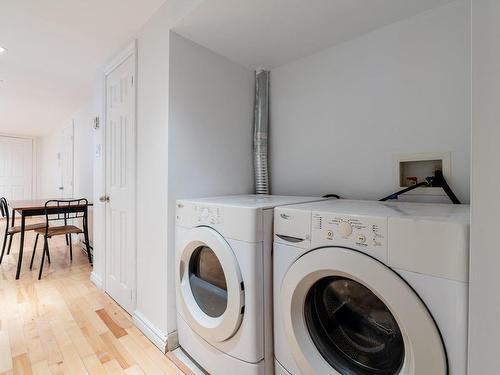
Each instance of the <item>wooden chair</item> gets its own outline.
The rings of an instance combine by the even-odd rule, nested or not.
[[[10,251],[12,243],[12,239],[14,235],[21,232],[21,226],[15,226],[13,222],[11,227],[10,220],[10,213],[7,201],[3,196],[0,200],[0,212],[1,216],[5,219],[5,229],[2,250],[0,257],[0,265],[4,256],[7,240],[9,240],[9,243],[7,251],[7,255],[10,254]],[[25,231],[31,231],[45,228],[45,223],[39,223],[35,224],[25,225]]]
[[[37,234],[36,242],[40,234],[44,236],[44,246],[38,278],[40,281],[42,275],[45,256],[47,255],[50,264],[50,255],[48,241],[50,238],[63,235],[69,238],[70,258],[71,262],[73,258],[72,240],[71,238],[72,234],[84,234],[89,263],[92,263],[91,255],[88,236],[88,202],[86,198],[81,199],[65,200],[50,200],[45,203],[45,210],[46,222],[43,228],[34,230]],[[82,219],[83,227],[82,229],[74,225],[68,225],[68,220],[73,220],[75,219]],[[50,226],[51,222],[57,222],[63,222],[62,225]],[[31,270],[35,254],[34,248],[30,265]]]

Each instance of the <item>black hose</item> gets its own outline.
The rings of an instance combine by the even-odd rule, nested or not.
[[[450,187],[446,181],[443,175],[442,171],[438,170],[436,171],[435,172],[435,176],[432,185],[437,187],[441,187],[449,197],[453,204],[461,204],[460,200],[459,200]]]
[[[428,177],[426,182],[421,182],[415,185],[413,185],[400,191],[394,193],[379,200],[384,201],[395,199],[397,199],[400,195],[415,189],[419,187],[424,186],[441,187],[445,192],[452,202],[454,204],[461,204],[460,200],[456,196],[446,181],[443,174],[440,170],[434,171],[434,177]]]
[[[395,199],[397,199],[399,195],[406,193],[415,189],[419,187],[425,186],[429,186],[429,183],[427,182],[421,182],[416,184],[387,196],[379,200],[380,201],[385,201]]]
[[[341,197],[339,195],[335,194],[325,194],[327,195],[323,195],[322,198],[332,198],[341,199]]]

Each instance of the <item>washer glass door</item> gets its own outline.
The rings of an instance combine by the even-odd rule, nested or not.
[[[201,245],[192,253],[189,265],[189,277],[191,288],[194,298],[201,310],[209,316],[214,318],[219,317],[223,314],[227,307],[227,285],[224,271],[220,262],[213,250],[209,247],[205,245]]]
[[[341,373],[393,375],[398,373],[403,363],[404,357],[404,341],[396,320],[386,305],[371,291],[361,284],[351,279],[344,277],[329,276],[320,279],[312,286],[307,294],[304,306],[305,320],[311,337],[321,354],[331,365]]]
[[[230,245],[216,230],[208,227],[197,227],[189,230],[189,235],[179,255],[177,270],[179,279],[179,302],[183,317],[193,330],[206,340],[210,342],[223,342],[233,336],[240,326],[244,311],[244,295],[243,280],[238,261]]]
[[[447,375],[447,361],[445,348],[439,331],[428,309],[408,284],[395,272],[384,264],[358,251],[339,247],[324,247],[305,253],[289,267],[281,283],[280,296],[281,324],[292,354],[298,367],[304,374],[393,375],[419,375],[424,374]]]

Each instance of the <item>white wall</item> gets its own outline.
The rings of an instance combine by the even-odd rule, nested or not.
[[[93,116],[92,103],[90,100],[73,116],[74,124],[74,197],[77,198],[83,197],[89,200],[93,200],[93,166],[94,152],[93,141],[94,133],[92,121]]]
[[[235,194],[251,193],[253,189],[253,166],[252,161],[254,78],[254,72],[174,33],[171,33],[170,46],[170,79],[168,148],[169,152],[168,175],[168,210],[169,214],[168,235],[168,300],[168,333],[176,329],[176,320],[170,317],[176,314],[174,268],[175,199]]]
[[[93,211],[93,267],[91,277],[92,281],[99,287],[104,287],[103,281],[105,274],[105,204],[99,201],[99,198],[105,194],[105,173],[104,146],[104,85],[104,79],[101,71],[94,80],[93,87],[92,97],[90,105],[92,117],[99,117],[100,124],[99,128],[94,130],[92,149],[93,156],[93,200],[94,204]]]
[[[59,128],[52,132],[38,139],[37,146],[37,175],[38,181],[37,196],[41,198],[51,198],[60,196],[61,192],[57,189],[61,184],[61,173],[60,162],[58,155],[62,149],[62,131],[64,127],[69,126],[73,121],[74,125],[74,176],[73,197],[84,197],[90,200],[93,200],[93,132],[91,119],[92,117],[91,102],[88,102]]]
[[[169,33],[174,23],[195,5],[197,1],[174,0],[165,3],[146,24],[137,36],[138,56],[137,99],[137,215],[138,219],[137,232],[137,289],[135,319],[141,329],[158,345],[165,341],[167,332],[167,231],[168,193],[167,189],[168,167],[168,121],[169,67]]]
[[[469,166],[470,160],[468,8],[465,0],[459,1],[388,26],[304,59],[271,70],[271,181],[273,194],[294,194],[315,195],[327,193],[336,193],[349,198],[378,199],[394,191],[393,178],[393,155],[398,153],[451,152],[451,186],[463,201],[469,201]]]
[[[500,335],[500,294],[498,290],[499,281],[500,252],[496,238],[498,234],[498,217],[500,210],[500,200],[498,196],[500,181],[499,169],[500,153],[500,108],[499,104],[500,92],[500,2],[496,0],[472,0],[471,22],[472,26],[472,177],[472,192],[470,286],[470,345],[469,374],[498,374],[500,366],[500,346],[498,342]]]

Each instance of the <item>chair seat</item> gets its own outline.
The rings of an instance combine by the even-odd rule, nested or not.
[[[44,232],[45,230],[46,224],[44,223],[35,223],[37,224],[33,224],[25,225],[25,231],[28,231],[42,229]],[[21,232],[21,226],[16,226],[8,228],[8,234],[16,234]]]
[[[66,226],[61,226],[49,227],[47,234],[49,238],[54,236],[70,234],[76,234],[83,233],[83,230],[75,226],[71,225],[64,225]],[[36,231],[34,232],[45,235],[46,230],[44,225],[44,228],[34,230]]]

